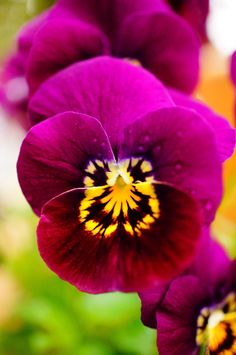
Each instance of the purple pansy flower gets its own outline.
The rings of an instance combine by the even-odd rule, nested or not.
[[[185,18],[194,29],[199,36],[202,41],[206,41],[207,39],[206,26],[206,22],[209,11],[209,0],[166,0],[178,14]]]
[[[40,252],[49,267],[61,277],[83,290],[96,293],[114,290],[131,291],[145,289],[158,282],[168,279],[185,267],[193,257],[200,232],[200,217],[196,202],[200,203],[206,224],[213,219],[221,197],[221,169],[215,132],[207,121],[192,110],[176,106],[160,82],[146,70],[117,59],[102,57],[75,64],[57,74],[43,84],[32,99],[30,105],[30,113],[34,123],[47,119],[31,128],[23,143],[18,163],[18,175],[23,192],[34,210],[41,217],[37,233]]]
[[[157,322],[157,344],[160,355],[171,354],[175,355],[212,354],[234,354],[236,343],[236,286],[235,277],[236,265],[234,261],[230,261],[221,247],[212,241],[212,245],[204,245],[198,253],[195,263],[195,268],[179,277],[175,279],[165,287],[162,287],[162,293],[158,289],[156,293],[156,305],[155,302],[155,290],[151,294],[141,295],[143,298],[143,321],[150,326],[154,326]]]
[[[117,0],[113,1],[107,0],[96,1],[92,0],[87,1],[81,0],[59,0],[52,8],[25,26],[20,34],[17,42],[18,46],[16,54],[11,58],[5,69],[7,78],[25,78],[30,85],[30,96],[44,80],[56,72],[78,61],[102,55],[108,55],[136,60],[143,66],[152,72],[167,85],[189,92],[195,87],[198,77],[199,45],[191,28],[165,4],[164,0],[141,0],[137,1],[127,0]],[[16,66],[15,75],[12,77],[12,67]],[[19,110],[24,107],[20,99]]]

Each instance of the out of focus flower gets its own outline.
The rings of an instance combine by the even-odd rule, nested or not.
[[[209,11],[209,0],[166,0],[178,14],[185,18],[194,29],[199,36],[199,37],[202,41],[206,41],[207,37],[206,30],[206,22]]]
[[[102,292],[116,290],[128,291],[145,289],[155,282],[169,278],[184,268],[193,257],[200,231],[198,210],[191,196],[199,202],[206,224],[212,220],[221,197],[221,171],[216,136],[209,123],[194,111],[175,106],[161,83],[147,71],[120,60],[102,57],[76,64],[59,73],[44,83],[34,96],[30,104],[32,117],[35,122],[49,118],[32,128],[23,143],[18,163],[18,176],[24,194],[36,213],[42,213],[38,229],[38,239],[41,255],[52,270],[81,289],[90,292]]]
[[[232,54],[231,61],[231,65],[230,70],[231,78],[235,88],[235,98],[236,96],[236,51]],[[235,104],[235,119],[236,117],[236,102]]]
[[[198,258],[195,261],[195,268],[181,276],[178,277],[166,286],[163,286],[161,290],[152,291],[152,293],[140,295],[143,301],[142,317],[145,324],[152,327],[156,324],[158,333],[157,338],[157,344],[160,355],[169,354],[177,355],[188,354],[199,354],[201,350],[203,354],[234,354],[236,343],[236,301],[235,262],[230,261],[220,246],[213,242],[212,246],[206,243],[198,254]]]
[[[9,105],[13,104],[24,111],[28,96],[25,84],[19,89],[19,83],[25,80],[29,86],[30,95],[37,89],[44,80],[56,72],[75,62],[97,56],[106,55],[126,58],[139,61],[141,65],[148,69],[167,85],[184,91],[191,92],[195,86],[198,78],[199,45],[194,33],[188,25],[167,6],[163,0],[135,1],[128,0],[102,1],[59,0],[55,6],[26,25],[19,34],[17,51],[11,58],[5,69],[6,100],[9,100]]]

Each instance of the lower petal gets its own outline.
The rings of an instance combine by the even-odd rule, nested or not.
[[[101,203],[99,196],[103,191],[104,187],[93,188],[89,191],[84,189],[75,189],[58,196],[47,203],[43,209],[37,232],[39,249],[42,256],[48,266],[63,279],[74,285],[79,289],[91,293],[99,293],[117,290],[125,292],[142,291],[171,278],[184,269],[191,261],[198,243],[201,222],[198,208],[193,199],[186,194],[168,185],[162,184],[155,184],[155,192],[159,202],[160,215],[150,226],[141,228],[141,233],[137,234],[133,225],[133,232],[127,226],[127,220],[120,219],[118,224],[114,221]],[[136,217],[140,212],[144,213],[140,204],[138,209],[132,212]],[[95,193],[96,198],[88,200],[88,196]],[[89,213],[89,220],[85,220],[87,206]]]

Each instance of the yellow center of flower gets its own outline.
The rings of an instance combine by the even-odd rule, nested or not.
[[[118,162],[110,161],[91,161],[85,171],[86,175],[84,179],[84,184],[86,188],[84,198],[81,202],[79,209],[79,221],[84,224],[86,230],[95,236],[108,237],[115,233],[128,234],[131,236],[140,236],[143,230],[147,230],[159,217],[159,202],[155,190],[152,166],[150,163],[142,158],[130,158]]]
[[[231,292],[223,301],[223,302],[211,308],[206,307],[202,309],[199,316],[197,320],[197,328],[196,341],[197,345],[201,346],[206,347],[205,354],[215,355],[213,354],[222,355],[231,355],[236,354],[236,294]]]

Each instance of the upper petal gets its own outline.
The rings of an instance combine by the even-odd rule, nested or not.
[[[217,208],[221,200],[222,192],[222,184],[221,167],[217,151],[214,132],[209,124],[194,112],[180,107],[174,107],[170,108],[164,108],[148,114],[135,122],[125,129],[119,152],[120,159],[131,155],[136,156],[144,156],[147,160],[151,161],[155,171],[155,179],[171,183],[175,186],[183,189],[200,201],[205,217],[206,223],[210,223],[214,217]]]
[[[30,130],[22,144],[17,165],[18,177],[21,187],[26,198],[35,212],[39,215],[43,205],[54,196],[73,188],[83,186],[83,172],[86,166],[91,159],[113,159],[113,154],[106,134],[98,121],[92,117],[86,115],[68,112],[60,114],[37,125]]]
[[[141,203],[138,209],[131,210],[126,217],[124,212],[120,211],[119,223],[114,220],[114,215],[105,208],[103,197],[107,187],[96,187],[89,189],[75,189],[54,198],[44,206],[37,232],[39,248],[41,255],[49,267],[63,279],[71,283],[81,290],[92,293],[99,293],[119,290],[124,292],[139,291],[149,288],[158,283],[169,279],[182,270],[192,259],[197,246],[200,230],[200,218],[199,211],[193,199],[184,193],[164,184],[154,184],[155,190],[160,205],[160,215],[153,224],[140,229],[140,234],[136,234],[132,218],[138,218],[139,213],[147,213],[142,208]],[[133,233],[123,225],[129,221],[133,227]],[[84,214],[86,207],[88,213]]]
[[[191,92],[197,83],[199,68],[199,44],[191,28],[179,17],[169,10],[158,9],[160,10],[138,12],[127,18],[120,30],[117,52],[124,56],[138,59],[142,64],[145,67],[158,77],[161,81],[167,85],[187,92]]]
[[[54,115],[68,110],[87,114],[99,119],[111,140],[112,146],[116,146],[124,126],[148,112],[158,108],[173,105],[172,101],[161,83],[152,75],[145,70],[130,64],[125,61],[107,57],[100,57],[75,64],[60,72],[43,83],[30,102],[30,114],[33,124]]]
[[[39,85],[51,75],[77,61],[86,59],[109,52],[109,46],[108,41],[103,33],[96,27],[73,18],[60,18],[49,20],[42,26],[35,36],[30,52],[27,69],[27,75],[32,93],[39,87]]]

